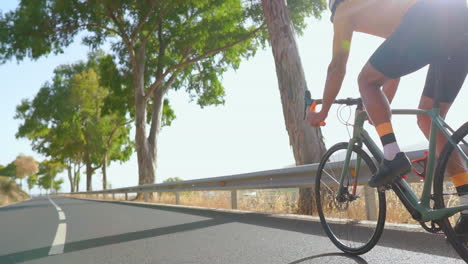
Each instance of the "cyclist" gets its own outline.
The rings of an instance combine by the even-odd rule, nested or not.
[[[340,89],[344,78],[353,32],[361,32],[381,37],[386,39],[370,58],[362,70],[358,78],[359,89],[366,110],[380,137],[383,146],[384,158],[377,172],[369,182],[369,186],[376,187],[388,184],[401,175],[410,171],[411,164],[405,154],[401,152],[395,137],[391,123],[391,114],[389,104],[392,100],[399,84],[399,78],[430,64],[425,85],[419,104],[419,109],[431,109],[436,100],[440,102],[441,116],[444,118],[462,86],[468,71],[468,9],[466,0],[329,0],[329,6],[332,14],[331,19],[334,25],[333,54],[328,70],[324,92],[322,109],[316,113],[310,112],[307,117],[310,124],[317,126],[326,119],[329,110]],[[468,181],[468,168],[457,166],[457,162],[452,162],[447,169],[460,197],[460,204],[468,204]],[[468,210],[462,212],[456,230],[460,233],[468,233]],[[418,125],[425,136],[429,137],[430,119],[426,116],[418,116]],[[438,137],[437,151],[439,154],[446,141],[440,133]]]

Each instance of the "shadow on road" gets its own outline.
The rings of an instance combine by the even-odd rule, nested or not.
[[[252,212],[245,213],[216,211],[197,208],[192,208],[169,206],[157,204],[137,204],[125,202],[99,201],[116,205],[121,205],[138,207],[177,213],[195,215],[215,219],[224,219],[226,223],[235,222],[271,228],[303,233],[313,235],[326,236],[320,223],[315,221],[299,219],[293,219],[278,217],[273,214],[258,213]],[[453,249],[446,241],[444,234],[432,234],[425,232],[410,232],[399,230],[395,230],[385,229],[383,234],[377,245],[380,246],[416,252],[454,258],[458,258],[458,254]],[[367,228],[363,227],[355,227],[356,234],[364,233],[359,231]],[[334,247],[331,241],[329,246]]]
[[[297,264],[314,263],[325,263],[329,262],[329,260],[333,258],[337,258],[341,259],[345,258],[350,260],[351,261],[347,263],[368,264],[368,262],[362,258],[358,256],[351,255],[343,253],[329,253],[325,254],[322,254],[308,257],[304,258],[288,263],[289,264]]]
[[[71,242],[66,242],[64,249],[64,254],[77,251],[120,243],[154,237],[175,233],[189,231],[224,224],[230,222],[222,219],[210,219],[201,221],[165,227],[139,231],[124,233],[116,235],[102,237]],[[50,249],[50,247],[43,247],[35,249],[18,252],[2,256],[0,256],[0,263],[18,263],[47,257]]]
[[[209,219],[195,222],[120,234],[65,243],[64,253],[74,252],[87,249],[132,241],[175,233],[200,229],[235,222],[308,234],[324,236],[320,223],[308,220],[281,218],[259,213],[240,213],[213,211],[194,208],[186,208],[147,204],[133,204],[120,202],[98,201],[102,203],[112,204],[114,206],[130,206],[162,211],[201,216]],[[440,236],[416,232],[408,232],[392,230],[385,230],[384,234],[378,246],[388,247],[429,254],[451,257],[457,257],[456,253],[451,248]],[[46,257],[47,258],[50,246],[8,254],[0,257],[0,263],[15,263],[28,261]],[[367,263],[363,258],[343,254],[333,253],[307,257],[288,264],[299,263],[303,263],[310,260],[316,260],[320,259],[319,263],[324,263],[322,258],[333,257],[345,257],[351,259],[357,263]],[[71,204],[69,198],[60,204],[66,207],[65,203],[67,202]],[[331,248],[333,246],[330,241]]]

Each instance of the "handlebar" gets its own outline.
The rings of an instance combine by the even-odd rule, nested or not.
[[[315,100],[311,98],[311,94],[309,90],[306,90],[304,99],[305,101],[304,118],[305,120],[307,108],[308,107],[310,106],[309,111],[314,112],[316,112],[316,106],[323,103],[323,99],[315,99]],[[362,108],[362,99],[360,98],[348,98],[344,99],[338,99],[333,101],[333,104],[339,104],[351,106],[352,105],[356,105],[361,108]],[[322,122],[321,121],[320,126],[324,126],[326,122]]]

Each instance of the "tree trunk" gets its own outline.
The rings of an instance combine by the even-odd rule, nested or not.
[[[70,183],[70,191],[72,194],[75,190],[74,185],[74,181],[72,172],[71,161],[67,167],[67,172]]]
[[[103,190],[106,190],[107,188],[107,175],[106,171],[107,163],[107,152],[104,157],[104,159],[102,163],[102,173],[103,177],[102,182],[103,186]]]
[[[74,167],[73,174],[73,180],[76,192],[79,192],[80,174],[80,169],[81,165],[80,163],[76,164],[75,162]]]
[[[320,128],[313,128],[303,119],[304,103],[304,94],[307,87],[303,70],[295,38],[294,31],[285,0],[262,0],[262,4],[271,43],[276,69],[286,127],[289,137],[291,147],[292,145],[296,165],[310,164],[319,161],[325,149]],[[305,214],[312,214],[314,207],[312,188],[300,189],[300,194],[298,208],[298,213]]]
[[[135,128],[136,126],[135,134],[135,138],[137,155],[139,179],[138,183],[139,185],[155,183],[156,145],[150,144],[151,139],[147,137],[146,129],[147,107],[148,102],[145,96],[144,71],[145,67],[145,47],[139,48],[138,53],[136,56],[133,72],[133,81],[135,96]],[[136,199],[142,200],[142,193],[138,194]],[[152,121],[151,128],[154,125]]]
[[[92,191],[92,177],[94,170],[93,170],[91,161],[88,153],[86,153],[85,156],[86,176],[86,191]]]

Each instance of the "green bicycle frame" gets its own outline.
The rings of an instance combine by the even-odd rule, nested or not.
[[[468,157],[460,147],[453,141],[449,132],[453,132],[453,129],[448,126],[439,114],[440,109],[436,107],[429,110],[422,110],[402,109],[392,110],[392,114],[401,115],[428,115],[431,119],[431,124],[429,142],[429,146],[425,180],[422,193],[420,198],[414,193],[408,183],[404,179],[400,177],[392,184],[392,188],[402,202],[414,218],[419,221],[425,222],[451,216],[463,210],[468,209],[468,205],[458,206],[440,209],[432,209],[430,206],[431,192],[436,163],[436,153],[437,131],[440,130],[447,139],[455,148],[464,160],[468,162]],[[383,158],[383,153],[369,135],[367,131],[363,128],[367,113],[358,108],[356,110],[353,132],[353,137],[350,139],[343,166],[340,179],[338,197],[344,193],[344,182],[350,163],[353,145],[362,146],[363,142],[379,163]],[[356,175],[358,175],[361,161],[361,157],[357,157]]]

